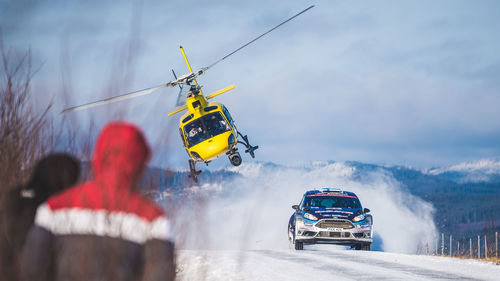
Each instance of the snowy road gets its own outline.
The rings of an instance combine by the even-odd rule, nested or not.
[[[241,251],[193,251],[187,250],[179,251],[178,258],[179,280],[311,280],[368,280],[500,280],[500,266],[490,263],[452,258],[401,254],[378,252],[364,252],[316,246],[311,246],[304,251],[298,252],[291,250],[263,250]]]

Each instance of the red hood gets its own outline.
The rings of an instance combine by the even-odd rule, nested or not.
[[[94,180],[101,188],[109,188],[113,189],[117,188],[131,190],[136,183],[150,158],[150,149],[142,132],[136,125],[122,121],[113,121],[104,127],[99,135],[94,148],[92,163],[93,164]]]

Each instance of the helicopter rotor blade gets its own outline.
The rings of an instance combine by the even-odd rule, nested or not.
[[[150,94],[159,89],[164,88],[169,86],[173,86],[170,82],[166,84],[165,84],[155,87],[145,89],[138,91],[117,96],[93,102],[78,106],[72,107],[65,109],[61,112],[61,114],[71,112],[82,110],[106,104],[124,100]]]
[[[298,13],[284,21],[269,30],[252,40],[237,49],[208,66],[201,69],[197,72],[197,76],[198,76],[204,73],[204,72],[220,62],[249,45],[264,36],[281,26],[300,15],[313,8],[316,5],[312,5]]]
[[[196,72],[191,72],[178,77],[175,74],[172,69],[175,78],[176,79],[165,84],[155,87],[149,88],[142,90],[117,96],[82,105],[68,108],[63,110],[60,114],[76,111],[82,110],[90,108],[97,106],[133,98],[141,96],[150,94],[157,90],[165,87],[180,86],[180,90],[177,101],[177,105],[181,105],[180,100],[181,95],[183,91],[183,87],[181,85],[189,84],[192,80],[196,82],[195,78],[205,73],[205,71],[209,69],[225,59],[249,45],[264,36],[298,16],[315,7],[315,5],[312,5],[298,13],[284,21],[257,37],[235,50],[213,63],[207,67],[202,68]],[[182,49],[185,58],[184,51]]]

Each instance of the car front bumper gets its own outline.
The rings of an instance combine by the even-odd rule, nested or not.
[[[307,220],[298,221],[297,223],[295,239],[307,244],[332,244],[349,245],[363,243],[371,243],[373,240],[372,236],[373,230],[372,225],[365,222],[353,223],[348,220],[341,220],[323,219],[319,221],[315,222]]]

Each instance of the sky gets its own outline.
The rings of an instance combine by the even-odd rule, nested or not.
[[[291,1],[138,1],[72,1],[0,0],[0,23],[4,46],[18,50],[31,49],[34,63],[42,66],[33,79],[33,92],[40,106],[53,100],[53,113],[56,120],[63,108],[162,84],[173,79],[172,68],[178,74],[188,72],[178,47],[183,45],[194,70],[209,65],[287,18],[313,4],[314,8],[223,61],[198,79],[206,94],[235,83],[237,89],[216,98],[228,107],[240,132],[248,135],[252,144],[259,145],[256,160],[287,164],[298,164],[314,160],[355,161],[382,164],[398,164],[425,167],[441,166],[500,156],[500,36],[500,3],[496,1]],[[175,104],[177,89],[163,89],[152,95],[71,114],[72,125],[84,133],[93,119],[98,128],[108,121],[123,118],[139,124],[154,148],[153,165],[186,168],[188,158],[178,134],[178,117],[166,117]],[[229,165],[227,159],[216,159],[214,167]],[[243,161],[254,161],[246,154]]]

